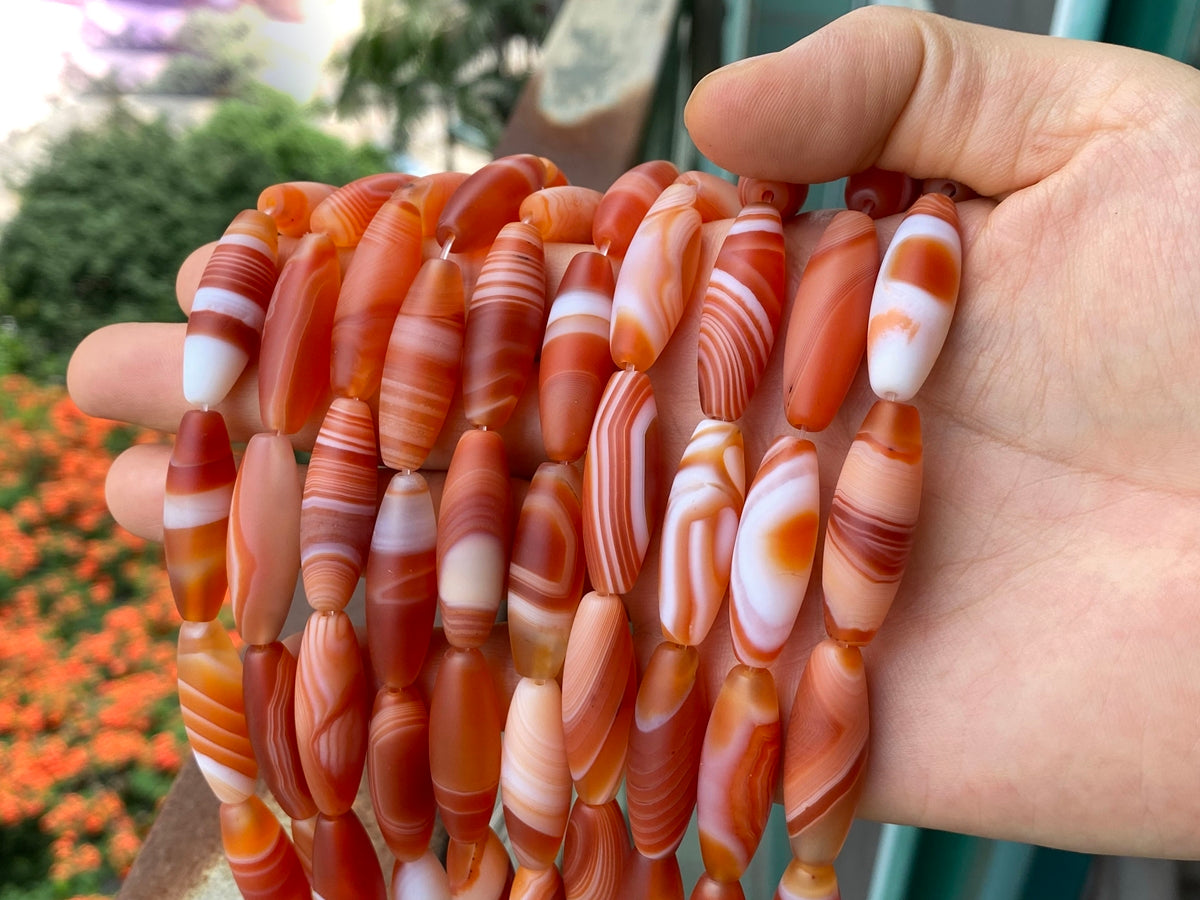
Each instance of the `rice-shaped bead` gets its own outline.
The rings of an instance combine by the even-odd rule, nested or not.
[[[390,896],[391,900],[451,900],[450,888],[446,871],[436,855],[430,849],[413,861],[398,860],[394,866],[390,885],[391,889]]]
[[[556,187],[567,186],[571,183],[565,173],[554,161],[546,157],[539,157],[544,166],[546,171],[545,182],[545,187]]]
[[[564,841],[563,878],[567,898],[616,898],[625,860],[630,850],[629,838],[623,813],[615,798],[601,805],[591,805],[578,798],[572,808]]]
[[[622,174],[606,191],[596,212],[593,224],[592,241],[602,254],[618,259],[623,258],[638,227],[655,200],[680,174],[673,163],[665,160],[653,160],[638,165]]]
[[[376,696],[369,726],[367,769],[372,805],[380,832],[390,851],[400,860],[415,861],[427,851],[434,827],[436,807],[429,767],[429,719],[424,700],[415,688],[391,689],[385,686]]]
[[[303,819],[292,818],[290,823],[292,841],[310,884],[313,880],[312,864],[313,854],[313,846],[317,821],[320,813],[315,813],[310,817]]]
[[[739,198],[737,185],[716,174],[697,170],[691,170],[680,173],[673,183],[690,185],[697,191],[694,205],[703,222],[710,222],[734,218],[743,205]]]
[[[362,177],[339,187],[317,205],[310,215],[310,231],[327,234],[338,248],[356,247],[376,213],[396,191],[414,180],[414,175],[395,172],[385,172]]]
[[[272,795],[287,815],[293,818],[309,818],[318,812],[307,785],[299,752],[295,715],[295,687],[297,660],[282,642],[275,641],[264,645],[252,645],[247,648],[243,660],[242,687],[247,728],[259,770]]]
[[[236,884],[243,898],[250,900],[310,900],[312,893],[296,851],[274,815],[258,797],[253,795],[239,804],[222,803],[219,818],[223,848]]]
[[[678,860],[674,854],[661,858],[650,858],[637,851],[636,847],[626,858],[619,891],[616,896],[623,898],[645,898],[645,900],[684,900],[684,891],[682,877]]]
[[[759,203],[766,203],[778,210],[782,219],[788,219],[798,214],[806,199],[810,187],[806,184],[790,183],[740,176],[737,185],[739,202],[744,206]]]
[[[477,841],[463,841],[450,837],[446,853],[446,870],[451,897],[468,899],[473,898],[508,898],[514,875],[510,858],[498,835],[489,827],[485,834]]]
[[[279,234],[299,238],[309,231],[311,213],[323,200],[337,189],[334,185],[309,181],[293,181],[271,185],[261,191],[256,203],[257,209],[274,219]]]
[[[521,204],[525,198],[545,186],[546,168],[540,158],[527,154],[518,154],[497,159],[481,168],[465,180],[445,204],[435,233],[437,242],[444,246],[451,240],[454,253],[485,247],[492,242],[505,224],[517,220]]]
[[[313,894],[325,900],[386,900],[386,888],[376,852],[369,834],[355,813],[351,811],[338,817],[317,816],[313,844]]]
[[[904,173],[870,167],[847,177],[844,190],[844,199],[847,209],[862,212],[875,220],[904,212],[921,193],[921,182]]]
[[[833,866],[810,866],[793,859],[786,867],[774,896],[774,900],[842,900]]]
[[[463,182],[469,177],[467,173],[457,172],[440,172],[420,177],[399,189],[397,196],[415,207],[420,215],[423,238],[433,238],[436,231],[437,223],[448,200]]]
[[[590,243],[592,239],[592,229],[595,213],[603,197],[601,192],[582,186],[563,185],[554,187],[547,187],[528,196],[522,203],[519,213],[520,220],[536,228],[545,243]]]
[[[558,868],[553,864],[544,869],[536,869],[517,866],[507,900],[566,900],[565,890]]]
[[[745,893],[738,881],[723,881],[715,878],[707,872],[701,874],[688,900],[745,900]]]

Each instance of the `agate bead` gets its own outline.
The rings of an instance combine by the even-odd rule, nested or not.
[[[252,795],[240,804],[222,803],[219,814],[222,842],[226,857],[241,895],[248,900],[311,900],[311,889],[295,850],[274,815],[258,797]]]

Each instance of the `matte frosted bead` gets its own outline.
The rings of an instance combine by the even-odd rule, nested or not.
[[[915,407],[878,400],[868,413],[847,454],[835,490],[825,536],[822,571],[826,631],[835,639],[852,644],[867,644],[882,623],[892,603],[909,557],[919,511],[923,469],[920,417]]]
[[[741,417],[762,375],[779,331],[785,276],[783,229],[778,211],[764,203],[744,207],[736,217],[716,257],[703,300],[697,345],[698,384],[701,408],[707,417],[732,421]]]
[[[694,186],[675,184],[667,188],[653,204],[635,233],[616,281],[609,338],[612,357],[618,368],[632,367],[643,372],[649,369],[671,338],[681,318],[695,279],[699,258],[701,217],[695,208],[696,192]]]
[[[684,889],[679,864],[675,854],[654,860],[645,856],[635,849],[626,858],[623,869],[621,885],[617,896],[623,898],[641,898],[641,900],[684,900]]]
[[[555,162],[546,157],[539,157],[544,166],[546,171],[545,182],[545,187],[555,187],[566,186],[570,184],[569,180],[566,175],[558,166]]]
[[[592,243],[607,256],[619,259],[623,258],[637,228],[656,199],[679,175],[678,169],[670,161],[654,160],[637,165],[617,178],[605,193],[594,217]]]
[[[405,688],[398,691],[383,688],[376,696],[370,723],[367,756],[367,770],[372,804],[379,829],[389,849],[400,860],[414,861],[426,853],[433,831],[436,809],[429,769],[429,720],[424,700],[415,688]]]
[[[921,193],[938,193],[943,194],[956,202],[962,202],[979,196],[973,189],[959,182],[943,178],[925,179],[921,186]]]
[[[739,882],[735,881],[728,882],[715,879],[708,872],[703,873],[689,896],[689,900],[745,900],[745,894]]]
[[[287,438],[278,434],[259,433],[252,436],[245,450],[232,492],[227,543],[227,568],[232,612],[241,637],[249,644],[268,644],[279,637],[291,606],[299,573],[301,484],[292,446]]]
[[[859,368],[866,346],[866,334],[872,295],[880,261],[876,231],[873,221],[861,212],[845,211],[836,214],[824,231],[805,268],[792,307],[784,349],[784,404],[786,417],[792,426],[818,432],[829,426],[838,411]]]
[[[625,860],[631,850],[623,812],[615,799],[600,805],[590,805],[579,798],[573,805],[564,841],[563,878],[568,900],[617,900],[623,896],[618,893]]]
[[[481,839],[475,842],[462,842],[451,837],[447,849],[446,869],[451,895],[456,900],[500,900],[508,898],[514,875],[512,864],[504,847],[496,833],[489,828]]]
[[[273,218],[279,234],[299,238],[309,232],[311,212],[337,188],[333,185],[309,181],[294,181],[271,185],[261,191],[256,204],[257,210]]]
[[[744,206],[757,203],[766,203],[778,210],[782,219],[787,219],[797,214],[806,200],[810,187],[806,184],[790,183],[740,176],[737,185],[739,202]]]
[[[226,803],[241,803],[255,792],[257,768],[245,721],[242,688],[242,663],[223,625],[216,620],[207,622],[182,622],[179,634],[177,660],[178,691],[183,722],[188,739],[199,768],[218,799]]]
[[[698,680],[699,654],[696,648],[664,642],[656,647],[643,674],[638,693],[629,741],[626,780],[627,803],[630,827],[635,845],[639,853],[652,858],[673,857],[684,835],[695,807],[697,778],[707,713],[703,688]]]
[[[583,485],[583,531],[589,576],[594,589],[605,593],[622,594],[630,591],[641,569],[658,514],[660,492],[659,479],[661,449],[657,407],[650,379],[644,373],[626,370],[614,373],[607,385],[596,414],[585,459]]]
[[[522,867],[517,867],[509,895],[509,900],[565,900],[566,895],[561,876],[556,866],[552,865],[543,869],[534,869]]]
[[[845,183],[844,198],[847,209],[862,212],[875,219],[903,213],[920,194],[921,182],[903,173],[870,167],[865,170],[848,176]]]
[[[581,598],[586,565],[582,537],[582,484],[578,468],[550,462],[539,465],[523,501],[516,528],[508,577],[507,606],[508,629],[514,667],[519,675],[535,678],[557,678],[562,668],[575,610]]]
[[[608,379],[614,370],[608,342],[615,277],[610,260],[598,253],[585,250],[571,258],[549,312],[539,362],[539,408],[543,442],[548,458],[557,461],[572,461],[584,455],[595,414]]]
[[[862,655],[858,648],[842,646],[827,638],[814,647],[804,670],[793,701],[786,740],[784,764],[784,807],[791,846],[796,859],[809,866],[831,865],[843,845],[854,816],[867,764],[869,729],[868,689]]]
[[[223,603],[228,584],[226,569],[226,549],[230,507],[236,475],[228,434],[223,418],[213,410],[194,410],[185,411],[179,425],[167,470],[163,508],[164,548],[166,567],[177,609],[185,621],[208,621],[216,617]]]
[[[416,681],[429,646],[437,605],[436,543],[437,525],[432,499],[426,480],[418,473],[396,473],[389,483],[378,512],[365,572],[365,613],[369,653],[376,681],[394,687],[404,687]]]
[[[467,421],[478,427],[499,428],[507,422],[532,373],[534,359],[541,344],[543,323],[546,317],[546,281],[544,253],[541,237],[534,227],[522,222],[512,222],[501,229],[486,257],[471,296],[464,344],[462,380],[464,410]]]
[[[773,900],[840,900],[840,892],[833,866],[807,866],[793,859],[786,867]]]
[[[742,204],[739,198],[737,185],[715,174],[696,170],[681,172],[674,183],[689,185],[696,189],[696,197],[694,205],[704,223],[733,218],[738,214]]]
[[[732,642],[736,656],[744,664],[766,668],[773,663],[790,635],[809,583],[819,528],[819,487],[818,456],[812,442],[792,436],[782,436],[776,439],[762,460],[743,507],[733,553],[729,609]]]
[[[298,747],[306,781],[318,809],[326,816],[340,816],[349,811],[357,793],[365,762],[370,700],[355,628],[344,612],[315,612],[309,618],[304,631],[297,662],[296,685],[296,724]]]
[[[594,804],[604,803],[615,797],[624,771],[637,688],[632,639],[623,603],[618,596],[590,592],[581,600],[573,623],[562,675],[564,731],[568,762],[579,798]]]
[[[375,394],[379,387],[393,322],[421,266],[422,242],[420,215],[414,206],[394,196],[383,204],[370,222],[344,277],[335,313],[331,339],[332,351],[330,383],[335,394],[365,400]]]
[[[496,431],[468,430],[460,437],[448,468],[439,513],[436,550],[439,609],[447,641],[457,647],[478,647],[485,641],[494,624],[505,589],[511,543],[512,496],[503,438]]]
[[[881,264],[872,299],[867,342],[868,368],[872,389],[880,398],[908,401],[917,393],[934,365],[947,336],[958,295],[962,264],[958,214],[953,201],[941,194],[926,194],[914,203],[892,239]]]
[[[415,176],[396,172],[387,172],[362,177],[339,187],[317,205],[310,215],[310,231],[328,234],[335,246],[340,248],[357,246],[376,213],[396,190],[413,181]]]
[[[782,741],[779,707],[774,680],[769,670],[737,665],[727,675],[711,711],[701,753],[697,809],[701,853],[707,872],[719,881],[736,881],[744,872],[760,843],[774,798]]]
[[[459,383],[465,331],[465,300],[462,272],[456,262],[432,257],[423,264],[392,327],[383,369],[379,403],[379,435],[381,455],[386,465],[397,470],[420,468],[442,429]]]
[[[241,895],[248,900],[311,900],[311,889],[295,850],[275,816],[257,796],[252,795],[238,804],[223,803],[220,808],[219,819],[224,852]]]
[[[276,641],[265,645],[252,645],[246,649],[243,661],[242,684],[246,721],[250,740],[260,773],[280,807],[290,818],[307,819],[318,813],[304,775],[298,747],[295,713],[295,685],[297,661],[283,643]]]
[[[469,843],[481,840],[486,836],[499,784],[501,752],[501,713],[492,678],[485,659],[477,649],[460,649],[452,647],[447,650],[437,674],[430,703],[430,768],[435,796],[447,833],[456,840]]]
[[[316,438],[307,470],[302,496],[301,519],[301,571],[308,602],[315,610],[340,610],[346,606],[359,580],[369,547],[375,520],[377,491],[377,455],[374,425],[370,409],[364,401],[337,397],[330,406]]]
[[[453,194],[469,176],[466,172],[440,172],[420,177],[399,189],[398,196],[418,209],[421,218],[423,238],[434,238],[438,220],[446,203]]]
[[[545,242],[590,244],[592,240],[593,220],[603,196],[601,192],[582,186],[564,185],[545,188],[530,195],[522,202],[519,212],[519,218],[536,228]]]
[[[277,233],[273,219],[255,210],[244,210],[235,217],[224,233],[203,271],[189,315],[183,350],[183,390],[186,400],[193,405],[212,406],[222,401],[257,351],[267,309],[277,275]]]
[[[313,852],[313,847],[316,825],[319,814],[315,813],[306,819],[291,819],[291,831],[292,841],[310,884],[313,880],[312,866]]]
[[[354,812],[347,813],[334,818],[318,815],[314,834],[313,875],[312,884],[314,895],[325,900],[386,900],[386,888],[376,852],[368,833]]]
[[[408,861],[398,860],[394,866],[391,883],[390,900],[451,900],[450,888],[446,872],[436,855],[428,850],[415,860]]]
[[[524,198],[545,186],[546,167],[538,157],[526,153],[501,158],[489,163],[468,177],[447,201],[440,217],[435,234],[437,242],[442,245],[453,238],[452,250],[458,252],[481,248],[491,243],[505,224],[516,220]]]
[[[572,779],[567,763],[562,715],[562,695],[557,681],[521,678],[510,703],[504,734],[501,763],[500,788],[508,836],[518,863],[523,866],[540,869],[553,866],[565,831],[571,803]]]
[[[267,311],[259,353],[258,388],[261,417],[267,428],[289,434],[299,431],[329,387],[330,334],[341,283],[337,250],[326,235],[308,234],[301,238],[296,249],[283,265]]]
[[[746,490],[744,444],[741,429],[733,423],[704,419],[697,425],[681,459],[666,506],[661,533],[661,562],[659,572],[659,612],[663,635],[672,642],[696,646],[708,635],[728,588],[736,535]]]

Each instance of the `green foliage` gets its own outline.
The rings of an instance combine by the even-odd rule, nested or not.
[[[145,122],[117,103],[99,127],[74,131],[58,142],[21,188],[21,207],[0,236],[0,371],[19,372],[42,378],[62,377],[70,352],[90,331],[114,321],[182,321],[174,296],[174,278],[179,265],[193,248],[219,237],[236,211],[254,206],[260,191],[270,184],[290,180],[313,180],[339,184],[387,166],[382,152],[366,148],[354,149],[313,127],[300,107],[285,95],[257,85],[242,99],[225,101],[203,125],[178,135],[163,122]]]

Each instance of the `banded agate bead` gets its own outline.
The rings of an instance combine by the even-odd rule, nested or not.
[[[819,478],[816,448],[810,441],[787,435],[777,438],[764,456],[746,498],[734,546],[731,566],[729,612],[734,653],[741,663],[765,668],[774,662],[790,635],[809,583],[819,528]]]
[[[252,795],[239,804],[221,803],[219,817],[223,848],[238,889],[245,900],[311,900],[311,889],[295,850],[275,816],[257,796]]]
[[[703,686],[698,680],[699,654],[696,648],[663,642],[656,647],[644,671],[638,693],[629,741],[626,780],[627,807],[631,833],[639,854],[648,858],[672,857],[683,838],[695,807],[697,779],[706,718],[706,708]]]
[[[386,888],[376,852],[367,831],[353,811],[337,817],[318,815],[314,832],[313,849],[313,874],[312,885],[314,896],[327,900],[386,900]]]
[[[639,900],[684,900],[684,889],[679,864],[675,855],[654,859],[644,856],[635,849],[626,858],[623,869],[621,883],[617,896],[621,898],[639,898]]]
[[[693,204],[704,223],[735,218],[743,205],[739,198],[737,185],[715,174],[697,170],[691,170],[680,173],[673,183],[690,185],[696,189],[696,198]]]
[[[876,231],[873,221],[861,212],[843,211],[834,216],[822,234],[803,272],[791,313],[784,349],[784,404],[787,420],[795,427],[819,432],[830,425],[854,380],[866,348],[866,334],[872,295],[880,261]]]
[[[377,693],[370,721],[366,762],[372,804],[379,829],[390,851],[400,861],[416,861],[427,852],[434,826],[436,809],[430,773],[429,720],[424,700],[415,688],[407,687],[396,690],[385,686]]]
[[[257,766],[245,719],[242,689],[242,663],[223,625],[214,620],[205,622],[182,622],[179,634],[177,660],[178,689],[183,722],[190,745],[201,772],[218,799],[225,803],[240,803],[255,793]]]
[[[617,178],[604,194],[593,221],[592,242],[605,255],[619,259],[624,257],[636,230],[656,199],[680,174],[672,162],[664,160],[654,160],[637,165]]]
[[[786,867],[774,896],[774,900],[842,900],[833,866],[807,866],[796,860],[792,860]]]
[[[630,851],[629,839],[624,816],[616,799],[595,806],[577,798],[572,808],[564,840],[562,876],[568,900],[617,900],[624,862]]]
[[[666,506],[661,531],[661,562],[659,572],[659,616],[664,637],[679,644],[698,645],[706,638],[728,588],[735,541],[746,490],[743,435],[738,425],[706,418],[697,425],[679,463]]]
[[[185,621],[205,622],[215,618],[220,611],[228,585],[226,566],[226,548],[230,509],[236,475],[228,433],[223,419],[217,411],[192,409],[185,412],[179,424],[167,470],[163,511],[163,538],[166,567],[177,609]]]
[[[299,238],[310,230],[310,218],[313,210],[337,188],[333,185],[309,181],[293,181],[271,185],[261,191],[256,203],[256,208],[273,219],[279,234]]]
[[[546,171],[545,182],[545,187],[557,187],[568,186],[570,182],[565,173],[550,159],[546,157],[539,157],[544,166]]]
[[[436,231],[437,223],[448,200],[463,182],[469,177],[467,173],[446,171],[420,177],[399,189],[398,196],[415,207],[420,212],[422,235],[426,238],[433,238]]]
[[[247,648],[243,659],[242,692],[248,733],[260,773],[278,804],[288,816],[294,819],[308,819],[318,812],[307,785],[299,752],[295,714],[295,684],[297,660],[282,642],[275,641],[264,645],[252,645]]]
[[[694,205],[696,198],[695,188],[686,184],[674,184],[666,189],[653,204],[635,233],[616,281],[609,334],[610,351],[617,368],[633,368],[642,372],[648,370],[665,347],[680,321],[695,278],[699,259],[701,218]]]
[[[183,392],[187,401],[194,405],[214,406],[223,400],[257,350],[267,309],[277,276],[277,234],[274,220],[256,210],[243,210],[234,218],[219,241],[203,272],[192,303],[183,347]]]
[[[826,629],[830,636],[847,644],[867,644],[881,625],[893,601],[910,554],[919,511],[923,468],[920,417],[915,407],[881,400],[873,405],[851,445],[838,478],[827,526],[823,556],[822,579]]]
[[[306,819],[291,819],[291,834],[293,844],[309,882],[313,882],[312,862],[313,856],[313,848],[316,825],[319,813],[315,813]]]
[[[447,875],[441,863],[431,850],[426,850],[421,856],[411,861],[397,860],[393,868],[391,883],[390,900],[451,900],[450,888]]]
[[[953,201],[941,194],[926,194],[913,204],[894,236],[881,264],[872,299],[867,342],[868,370],[873,391],[881,398],[907,402],[917,393],[934,365],[947,336],[957,299],[962,266],[958,215]]]
[[[717,880],[706,872],[702,874],[689,897],[689,900],[745,900],[745,895],[740,883],[736,881],[728,882]]]
[[[731,421],[741,417],[767,364],[782,318],[782,296],[785,282],[784,243],[779,211],[763,203],[741,208],[717,254],[702,303],[697,349],[697,362],[700,405],[706,417]]]
[[[534,360],[541,343],[543,326],[546,316],[546,275],[542,239],[536,228],[524,222],[510,222],[502,227],[486,257],[471,296],[463,354],[462,381],[464,411],[468,422],[478,427],[499,428],[507,422],[532,372]]]
[[[369,175],[352,181],[339,187],[318,204],[311,213],[309,227],[314,232],[327,234],[338,248],[356,247],[376,213],[396,191],[414,180],[414,176],[396,171]]]
[[[697,809],[701,854],[708,874],[720,881],[733,882],[742,876],[760,842],[773,802],[782,743],[779,707],[774,680],[768,669],[737,665],[729,671],[711,711],[701,751]]]
[[[519,154],[495,159],[465,179],[444,206],[435,233],[436,241],[443,246],[453,239],[452,249],[457,252],[479,249],[491,243],[505,224],[517,220],[521,204],[526,197],[545,186],[546,167],[540,158],[527,154]]]
[[[920,195],[921,183],[904,173],[881,169],[873,166],[846,178],[844,198],[847,209],[862,212],[874,219],[882,218],[904,212]]]
[[[488,832],[500,778],[502,721],[499,702],[487,663],[478,649],[462,649],[451,647],[446,652],[437,674],[430,702],[430,770],[435,797],[447,832],[454,840],[467,843],[483,840]]]
[[[537,229],[544,242],[589,244],[592,239],[592,227],[596,211],[603,197],[601,192],[582,186],[564,185],[544,188],[526,197],[519,210],[519,219]]]
[[[461,841],[451,837],[448,844],[446,858],[446,870],[451,896],[457,900],[501,900],[508,897],[514,875],[511,861],[501,841],[494,831],[489,828],[479,841]]]
[[[836,859],[851,825],[865,775],[868,751],[869,721],[867,682],[861,653],[857,647],[847,647],[827,638],[813,648],[797,688],[786,735],[783,782],[784,806],[789,837],[795,859],[808,866],[829,866]]]
[[[566,896],[561,876],[556,866],[552,865],[545,869],[517,868],[507,900],[565,900]]]
[[[573,461],[584,455],[592,424],[608,379],[614,370],[608,342],[615,279],[611,262],[599,253],[584,251],[571,258],[549,312],[541,352],[539,370],[539,410],[543,441],[548,458],[557,461]]]
[[[791,218],[798,213],[806,200],[809,190],[809,185],[776,181],[740,176],[737,184],[738,198],[742,206],[746,206],[757,203],[766,203],[778,210],[782,219]]]

